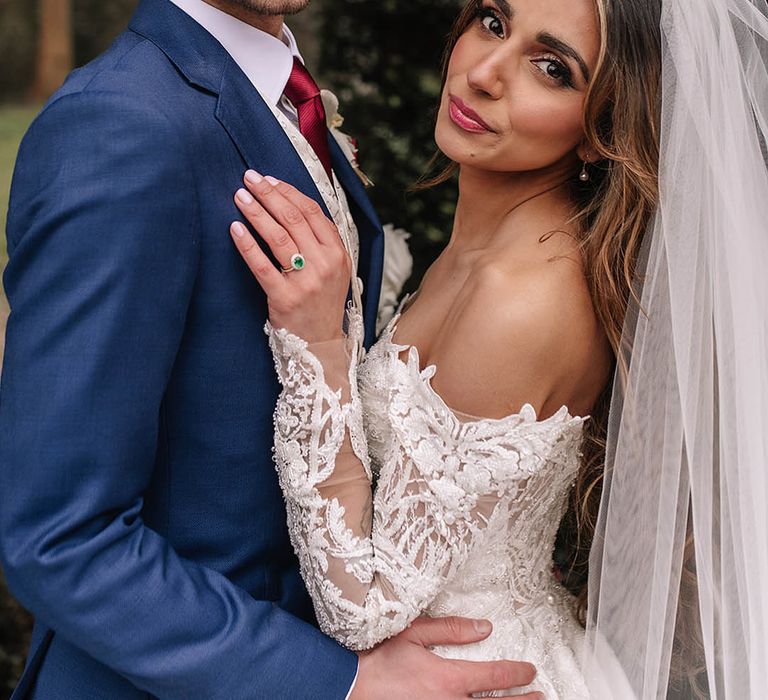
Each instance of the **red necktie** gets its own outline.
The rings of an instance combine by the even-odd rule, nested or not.
[[[293,69],[285,88],[284,93],[297,110],[300,130],[315,152],[330,178],[331,174],[331,158],[327,138],[326,116],[320,95],[320,90],[308,71],[298,58],[294,58]]]

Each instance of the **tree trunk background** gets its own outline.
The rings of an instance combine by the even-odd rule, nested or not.
[[[72,20],[72,0],[38,0],[38,37],[35,79],[30,95],[33,100],[44,101],[59,88],[74,66],[74,54]]]

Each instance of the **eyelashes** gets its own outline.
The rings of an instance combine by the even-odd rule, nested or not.
[[[498,13],[492,8],[484,6],[479,6],[475,16],[485,30],[502,39],[505,35],[504,24]]]
[[[531,62],[538,67],[545,75],[548,79],[552,80],[565,87],[571,88],[574,87],[573,78],[570,68],[556,57],[551,55],[549,56],[544,56]],[[541,69],[538,64],[548,64],[548,68]]]
[[[483,6],[478,8],[476,17],[484,28],[491,33],[501,38],[504,38],[504,26],[503,22],[497,13],[491,8]]]

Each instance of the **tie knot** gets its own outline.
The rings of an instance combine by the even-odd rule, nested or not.
[[[286,86],[284,92],[287,98],[296,106],[320,96],[320,89],[307,69],[298,58],[294,58],[293,68]]]

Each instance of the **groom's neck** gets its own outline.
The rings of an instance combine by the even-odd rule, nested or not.
[[[282,29],[284,21],[284,15],[270,15],[251,10],[239,3],[232,0],[203,0],[208,4],[260,30],[268,33],[278,38],[282,37]]]

